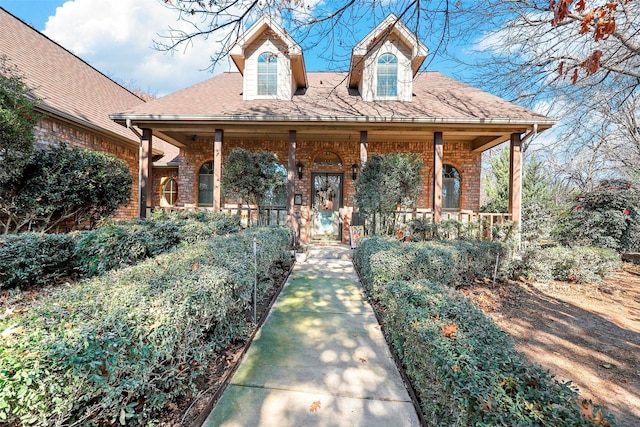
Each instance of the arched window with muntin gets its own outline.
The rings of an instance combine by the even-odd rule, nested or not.
[[[258,59],[258,68],[257,83],[258,81],[257,94],[260,96],[273,96],[277,95],[277,56],[269,52],[265,52],[260,55]]]
[[[378,58],[377,65],[377,97],[397,97],[398,68],[397,57],[389,53],[385,53]]]

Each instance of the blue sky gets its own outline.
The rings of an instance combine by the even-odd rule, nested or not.
[[[212,41],[200,39],[190,48],[170,54],[156,51],[151,47],[153,40],[170,25],[178,25],[175,13],[167,10],[156,0],[0,0],[0,6],[32,26],[77,55],[105,74],[122,84],[145,91],[156,96],[161,96],[189,86],[212,76],[211,72],[205,70],[209,65],[209,54]],[[305,50],[305,62],[309,71],[325,70],[329,64],[317,59],[318,52]],[[444,62],[438,58],[428,68],[460,77],[452,62]],[[345,46],[337,46],[343,56],[349,56],[351,47],[345,39]],[[213,72],[236,70],[231,63],[226,62]],[[355,33],[364,35],[377,24],[372,22],[368,28],[357,28]],[[348,62],[340,65],[344,69]],[[325,45],[322,52],[328,51]]]

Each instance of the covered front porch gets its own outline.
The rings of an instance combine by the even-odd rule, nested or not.
[[[450,220],[456,220],[468,227],[477,227],[480,235],[490,237],[493,226],[509,220],[519,224],[521,212],[522,145],[537,129],[537,124],[511,121],[500,123],[451,124],[433,123],[412,124],[384,123],[362,125],[366,130],[352,130],[352,126],[335,122],[331,125],[314,123],[297,124],[293,129],[291,123],[272,124],[242,123],[199,123],[140,121],[134,123],[143,129],[140,148],[139,215],[145,217],[148,209],[187,210],[207,209],[239,215],[245,224],[288,225],[294,230],[296,241],[305,243],[322,240],[349,242],[349,225],[361,224],[358,213],[354,211],[355,183],[369,156],[376,153],[409,152],[419,154],[424,162],[423,179],[424,191],[413,209],[394,212],[399,234],[407,222],[417,218],[435,224]],[[287,174],[286,203],[276,206],[249,206],[223,200],[220,182],[224,165],[224,158],[234,147],[275,152]],[[481,152],[509,140],[510,148],[509,212],[505,214],[480,213]],[[153,193],[163,191],[152,184],[158,182],[154,174],[163,174],[163,168],[155,167],[150,156],[154,135],[179,147],[180,153],[176,176],[177,194],[171,205],[154,203],[159,198]],[[445,171],[455,170],[458,182],[452,187]],[[206,165],[211,169],[205,185],[202,180],[201,170]],[[207,203],[202,203],[202,191],[211,193]],[[457,198],[451,203],[452,193]]]

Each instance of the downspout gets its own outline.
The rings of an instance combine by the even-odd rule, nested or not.
[[[131,119],[126,119],[126,127],[130,130],[141,140],[142,140],[142,136],[139,131],[132,126]],[[537,127],[536,128],[537,130]]]

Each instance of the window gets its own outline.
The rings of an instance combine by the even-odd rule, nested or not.
[[[326,151],[317,155],[313,163],[313,169],[326,168],[342,168],[342,162],[339,156],[332,152]]]
[[[258,61],[258,89],[257,94],[263,96],[273,96],[277,95],[277,58],[274,54],[267,52],[260,54]]]
[[[378,59],[377,76],[377,97],[397,97],[397,58],[393,55],[388,53],[383,55]]]
[[[162,186],[162,197],[161,204],[167,206],[172,206],[176,203],[177,199],[177,183],[175,179],[169,178]]]
[[[461,181],[459,172],[454,166],[447,164],[443,164],[442,197],[443,203],[442,205],[443,209],[460,209]]]
[[[201,166],[198,173],[198,206],[213,206],[213,201],[214,179],[213,172],[214,170],[213,165],[213,161],[208,161]]]

